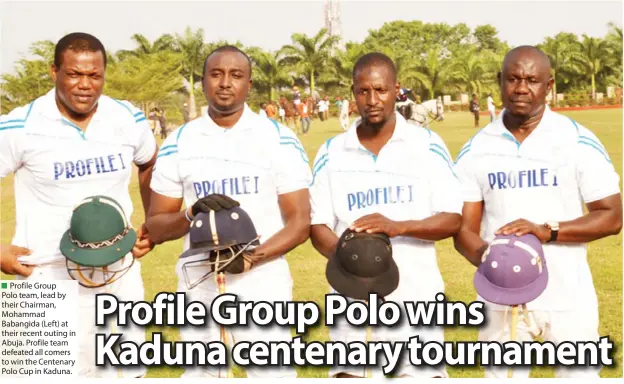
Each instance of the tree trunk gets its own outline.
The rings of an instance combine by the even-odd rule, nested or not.
[[[311,94],[314,94],[315,84],[314,73],[313,69],[310,73],[310,90]]]
[[[595,102],[596,92],[595,79],[595,75],[593,72],[591,78],[592,96],[592,100],[594,100]]]
[[[272,86],[271,85],[269,95],[270,99],[268,100],[273,101],[275,100],[275,88],[276,87]]]
[[[188,108],[189,108],[189,115],[190,119],[193,119],[197,117],[196,103],[195,99],[194,90],[194,83],[193,76],[192,72],[189,78],[190,92]]]

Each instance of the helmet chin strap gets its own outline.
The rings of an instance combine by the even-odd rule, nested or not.
[[[109,271],[109,266],[99,267],[86,267],[76,264],[75,267],[70,267],[69,260],[66,260],[66,267],[71,278],[76,281],[82,286],[86,288],[100,288],[113,283],[120,279],[132,266],[134,262],[134,258],[133,256],[129,266],[125,267],[123,266],[126,262],[126,256],[121,261],[122,264],[122,269],[114,271]],[[102,273],[104,281],[99,283],[93,281],[96,271]],[[78,276],[74,276],[70,271],[75,271]],[[88,277],[82,271],[88,272]]]

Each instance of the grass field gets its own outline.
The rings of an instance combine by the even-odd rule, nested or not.
[[[600,335],[609,335],[616,346],[615,367],[606,368],[600,373],[604,377],[622,377],[622,234],[595,242],[589,246],[589,260],[600,303]],[[308,241],[287,256],[294,281],[294,300],[313,300],[322,304],[328,288],[324,275],[325,259],[317,254]],[[175,291],[177,282],[173,267],[181,250],[181,240],[155,247],[153,252],[141,260],[147,301],[151,301],[159,291]],[[445,281],[447,297],[451,300],[472,301],[476,296],[472,283],[474,268],[455,251],[450,240],[437,243],[439,266]],[[622,176],[622,109],[572,112],[565,113],[595,132],[607,149],[618,172]],[[445,122],[432,124],[431,128],[440,134],[445,141],[454,158],[460,148],[477,130],[473,128],[472,115],[468,113],[447,114]],[[301,140],[312,162],[318,148],[330,137],[342,133],[337,118],[324,122],[314,120],[308,135]],[[2,179],[1,225],[0,232],[2,244],[9,243],[13,234],[15,222],[12,176]],[[474,341],[477,336],[477,330],[454,328],[446,331],[446,341]],[[131,192],[135,205],[135,211],[132,220],[136,228],[144,217],[136,180],[131,185]],[[450,377],[482,377],[484,372],[480,368],[448,367]],[[182,369],[167,367],[149,369],[149,377],[179,377]],[[326,377],[327,368],[298,368],[299,377]],[[313,328],[306,336],[307,340],[328,340],[328,331],[325,326]],[[179,340],[179,334],[176,328],[160,328],[167,340]],[[533,370],[532,377],[553,377],[553,369],[539,368]],[[243,370],[236,370],[236,376],[244,376]],[[146,330],[148,336],[157,328],[150,328]],[[483,126],[489,119],[484,116],[481,120]]]

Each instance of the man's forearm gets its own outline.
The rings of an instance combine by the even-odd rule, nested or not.
[[[556,243],[587,243],[612,235],[618,234],[622,227],[621,218],[615,210],[598,210],[587,214],[574,220],[559,223],[560,227]]]
[[[288,253],[290,251],[307,240],[309,236],[309,220],[303,217],[293,218],[287,222],[283,229],[279,231],[268,239],[262,244],[256,248],[254,254],[262,257],[262,262],[265,262]]]
[[[328,227],[322,224],[320,225],[314,225],[311,227],[311,231],[310,235],[311,241],[315,249],[325,257],[329,259],[334,253],[339,240],[338,236]]]
[[[149,211],[151,192],[150,184],[151,182],[153,167],[153,165],[143,169],[139,169],[138,175],[140,192],[142,203],[146,217]]]
[[[399,222],[402,228],[401,232],[401,236],[413,237],[418,239],[435,241],[442,240],[455,235],[459,230],[461,223],[461,215],[452,213],[439,213],[423,220],[413,220]]]
[[[467,229],[461,229],[454,238],[454,248],[472,264],[477,267],[480,265],[483,252],[488,248],[488,243],[482,239],[479,235]]]
[[[179,212],[157,214],[147,218],[146,222],[146,226],[154,243],[159,244],[172,240],[178,239],[184,236],[189,231],[190,225],[189,221],[185,218],[185,211]]]

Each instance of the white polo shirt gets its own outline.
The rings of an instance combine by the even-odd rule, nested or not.
[[[262,243],[284,227],[278,200],[279,195],[308,188],[311,178],[308,158],[299,140],[291,130],[270,119],[263,118],[251,110],[245,104],[245,109],[239,121],[230,129],[221,128],[207,114],[182,126],[170,134],[160,149],[151,182],[152,189],[159,194],[174,198],[184,198],[184,204],[189,208],[200,198],[216,193],[227,195],[238,201],[253,221]],[[285,258],[281,257],[253,269],[250,273],[277,267],[288,274],[288,267]],[[188,233],[184,240],[184,250],[189,248]]]
[[[346,132],[327,141],[318,151],[313,168],[313,179],[311,192],[312,225],[325,224],[339,236],[355,221],[362,216],[379,213],[394,221],[421,220],[440,212],[461,213],[462,204],[458,180],[452,171],[452,159],[443,140],[435,133],[425,128],[409,125],[397,111],[395,131],[377,157],[362,146],[356,134],[360,119],[356,120]],[[421,240],[410,237],[396,237],[391,240],[393,247],[393,256],[399,268],[401,280],[412,279],[413,298],[417,300],[433,300],[436,293],[444,291],[444,285],[437,264],[434,242]]]
[[[47,255],[58,254],[59,240],[68,228],[73,208],[85,198],[94,195],[105,195],[119,201],[130,221],[133,208],[128,188],[132,170],[132,163],[141,164],[148,163],[158,148],[144,114],[128,102],[116,100],[103,95],[99,98],[97,110],[85,132],[61,115],[55,102],[55,88],[24,107],[16,108],[0,120],[0,178],[15,172],[14,185],[16,208],[16,228],[12,244],[33,250],[32,261],[48,259]]]
[[[495,111],[495,107],[493,98],[490,96],[488,96],[487,101],[487,106],[489,111]]]
[[[591,131],[565,116],[554,112],[547,107],[542,119],[536,129],[520,144],[502,123],[503,111],[497,120],[489,124],[463,146],[457,157],[455,169],[461,181],[463,195],[466,202],[484,201],[484,211],[481,228],[481,236],[489,243],[494,237],[494,232],[506,223],[523,218],[540,225],[550,220],[567,221],[583,216],[584,203],[592,202],[619,193],[619,178],[603,145]],[[549,282],[546,291],[526,307],[533,309],[554,310],[566,310],[598,305],[591,274],[587,261],[587,246],[583,244],[545,244],[543,248],[549,272]]]

